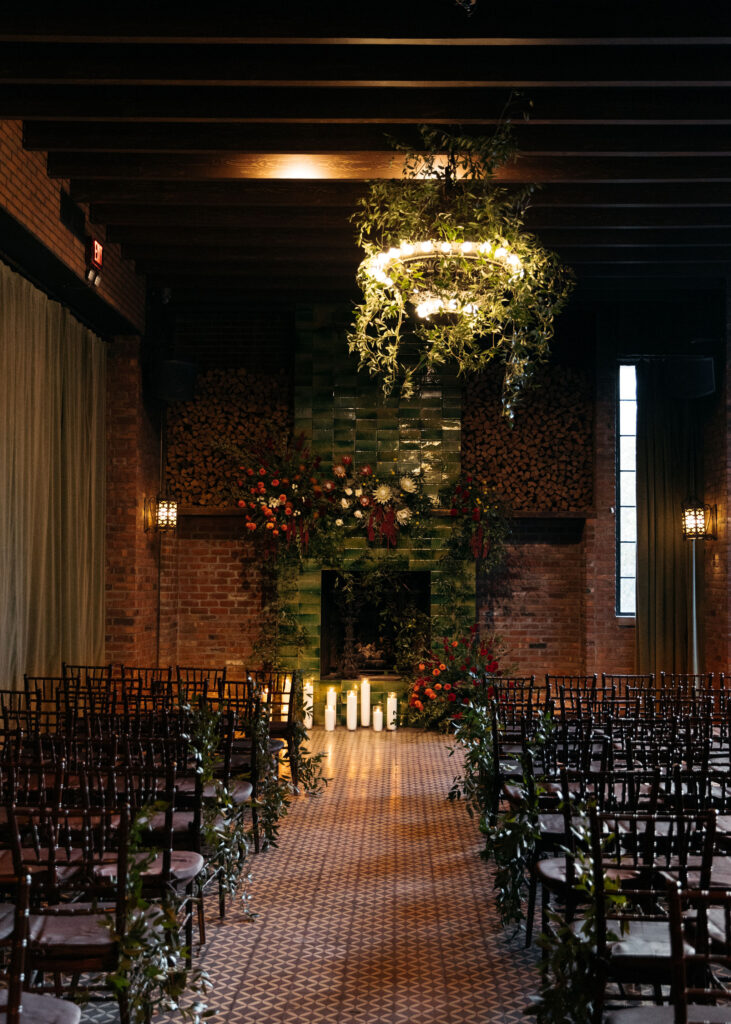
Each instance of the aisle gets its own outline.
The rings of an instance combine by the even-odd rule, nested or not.
[[[258,920],[248,924],[235,909],[221,926],[209,903],[208,946],[203,961],[215,984],[211,1002],[225,1024],[514,1024],[524,1024],[523,1007],[536,982],[536,953],[523,951],[521,936],[508,943],[495,918],[488,870],[477,854],[480,839],[464,808],[444,799],[454,771],[445,737],[406,730],[395,733],[349,732],[341,728],[332,734],[314,730],[311,748],[327,750],[330,785],[321,798],[296,800],[282,827],[279,848],[254,858],[252,894]]]

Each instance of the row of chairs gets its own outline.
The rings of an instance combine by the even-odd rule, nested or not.
[[[543,933],[560,930],[556,941],[566,943],[590,934],[597,971],[596,990],[605,996],[595,999],[591,1024],[646,1024],[684,1020],[731,1021],[730,1003],[708,1006],[709,1016],[685,1017],[687,1003],[714,1000],[710,960],[729,963],[731,888],[731,756],[727,707],[701,698],[712,689],[688,691],[686,701],[639,702],[626,687],[624,702],[605,693],[597,703],[570,707],[561,686],[540,710],[552,712],[553,729],[536,746],[534,731],[541,718],[534,699],[521,700],[521,686],[497,685],[489,697],[493,712],[492,743],[496,766],[494,805],[536,808],[537,849],[529,866],[526,944],[531,942],[537,887],[542,890],[541,913]],[[698,927],[707,902],[709,928]],[[615,888],[623,901],[613,901]]]
[[[146,702],[100,714],[84,697],[96,675],[91,671],[83,681],[67,674],[47,716],[41,712],[42,702],[31,684],[15,702],[12,715],[7,704],[0,770],[0,835],[6,838],[0,850],[0,883],[12,892],[24,869],[32,868],[35,908],[44,921],[32,927],[29,954],[33,969],[51,973],[56,980],[65,972],[72,974],[72,989],[77,986],[80,971],[109,971],[120,946],[98,916],[72,920],[65,907],[104,900],[115,918],[117,937],[124,923],[117,918],[124,904],[121,863],[125,823],[150,803],[159,802],[164,809],[155,815],[145,836],[159,852],[145,872],[145,892],[162,900],[173,892],[182,902],[185,945],[192,950],[195,897],[205,876],[206,853],[201,824],[205,796],[213,796],[213,783],[204,784],[189,738],[192,730],[191,708],[201,696],[178,687],[147,694]],[[221,712],[217,748],[216,776],[252,818],[256,847],[259,843],[254,792],[263,768],[257,764],[258,745],[252,739],[255,722],[269,726],[263,688],[247,685],[246,692],[217,705]],[[196,901],[201,944],[206,940],[201,900]],[[125,996],[120,994],[121,1021],[130,1019]],[[220,915],[225,914],[225,894],[219,880]],[[270,756],[282,747],[281,740],[268,743]],[[236,771],[245,771],[246,781],[233,779]],[[219,702],[219,690],[210,692],[211,702]]]

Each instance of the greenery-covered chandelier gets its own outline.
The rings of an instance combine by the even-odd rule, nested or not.
[[[418,373],[454,361],[460,373],[479,371],[495,358],[504,364],[503,409],[510,418],[518,398],[537,365],[546,358],[555,316],[564,304],[573,284],[572,274],[523,227],[523,215],[533,186],[511,195],[493,182],[495,169],[516,156],[507,124],[489,138],[458,137],[422,127],[423,151],[406,154],[402,179],[373,182],[354,216],[358,242],[367,253],[358,270],[358,282],[364,294],[348,337],[350,351],[359,353],[360,365],[381,378],[385,394],[399,384],[404,396],[412,395]]]

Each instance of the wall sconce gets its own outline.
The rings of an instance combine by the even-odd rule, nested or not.
[[[178,508],[178,502],[160,495],[144,499],[144,532],[172,532],[177,528]]]
[[[717,505],[704,504],[693,497],[684,502],[682,513],[682,526],[683,538],[689,540],[717,539]]]

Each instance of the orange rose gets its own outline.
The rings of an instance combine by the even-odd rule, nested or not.
[[[438,691],[442,689],[442,685],[441,683],[437,683],[436,685],[435,683],[434,689]]]
[[[419,671],[424,671],[425,669],[425,665],[424,663],[420,663],[418,667]]]
[[[446,665],[442,663],[439,666],[440,670],[446,670]]]
[[[435,668],[432,672],[433,676],[435,676],[435,677],[440,675],[440,670]]]

